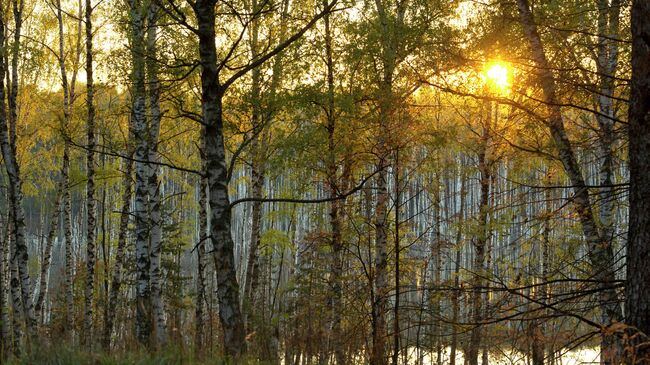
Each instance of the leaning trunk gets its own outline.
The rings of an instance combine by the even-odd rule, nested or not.
[[[547,107],[549,128],[565,170],[571,182],[574,194],[573,199],[586,241],[592,276],[599,283],[600,291],[598,299],[603,324],[607,326],[623,319],[618,294],[615,288],[616,284],[613,249],[610,240],[604,237],[596,222],[588,189],[584,179],[565,129],[560,106],[556,93],[555,81],[549,64],[546,57],[539,33],[527,0],[517,0],[521,21],[532,52],[533,59],[537,67],[538,73],[538,81],[543,91],[543,100]],[[602,350],[606,357],[617,357],[622,350],[619,343],[614,336],[603,335]]]

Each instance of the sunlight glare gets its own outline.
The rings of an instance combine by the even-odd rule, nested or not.
[[[495,62],[490,65],[487,69],[485,73],[488,84],[498,91],[504,92],[508,90],[510,86],[509,77],[509,71],[506,65],[500,62]]]

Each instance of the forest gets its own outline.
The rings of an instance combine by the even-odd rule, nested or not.
[[[64,364],[507,365],[650,364],[650,0],[0,0],[0,364]]]

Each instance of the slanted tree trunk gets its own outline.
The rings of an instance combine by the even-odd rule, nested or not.
[[[133,151],[132,143],[130,141],[132,137],[131,122],[129,128],[129,141],[127,141],[127,154],[128,158],[123,160],[124,174],[122,185],[124,189],[122,195],[119,230],[116,250],[109,294],[107,314],[105,320],[103,338],[103,346],[105,350],[110,350],[111,337],[118,303],[118,297],[123,278],[122,268],[125,256],[125,252],[128,236],[128,226],[130,214],[130,209],[133,186],[132,178],[133,166],[133,162],[131,158]]]
[[[595,219],[589,192],[565,129],[560,106],[556,93],[555,81],[549,64],[547,60],[534,18],[527,0],[517,0],[519,12],[525,35],[528,41],[537,70],[537,77],[543,91],[543,100],[546,105],[548,115],[547,123],[561,160],[573,188],[573,199],[586,241],[592,276],[594,280],[598,281],[601,291],[598,295],[598,301],[601,312],[601,318],[603,325],[609,325],[613,322],[622,320],[622,312],[615,284],[614,256],[611,241],[605,238]],[[614,358],[621,354],[622,348],[614,336],[603,335],[602,346],[603,359],[610,364],[609,358]]]
[[[53,206],[53,210],[50,218],[49,227],[42,259],[40,274],[38,294],[35,304],[35,314],[37,318],[37,322],[42,323],[44,320],[43,305],[47,296],[49,279],[52,249],[54,244],[60,216],[64,182],[60,180]]]
[[[650,124],[650,21],[650,2],[643,0],[633,0],[631,14],[632,44],[632,70],[629,115],[629,166],[630,170],[629,215],[629,232],[627,250],[627,270],[625,310],[627,324],[646,334],[638,341],[648,341],[646,336],[650,336],[650,266],[647,261],[650,256],[650,183]],[[635,357],[645,363],[650,359],[650,351],[647,345],[636,349]]]
[[[157,39],[157,23],[160,12],[156,3],[152,2],[149,6],[147,18],[147,57],[146,62],[149,91],[149,104],[150,120],[148,140],[148,176],[147,180],[149,200],[150,226],[150,265],[151,295],[153,322],[153,326],[156,337],[155,344],[158,349],[165,345],[167,339],[163,300],[162,295],[162,270],[161,266],[162,244],[162,226],[160,189],[158,179],[158,164],[157,147],[159,139],[161,117],[160,102],[160,84],[158,78]]]
[[[3,102],[0,108],[0,146],[9,181],[8,186],[8,195],[13,223],[13,242],[15,249],[11,255],[15,255],[15,264],[17,268],[17,275],[11,279],[12,291],[14,286],[19,287],[21,305],[27,330],[32,338],[36,333],[36,321],[30,287],[30,279],[28,269],[28,254],[25,237],[25,223],[23,203],[22,185],[15,147],[16,140],[15,123],[17,117],[16,94],[18,89],[17,80],[17,62],[20,40],[20,29],[22,22],[22,1],[19,5],[15,0],[13,6],[15,23],[12,68],[12,94],[9,98],[9,113],[14,124],[12,132],[9,127],[6,110]],[[5,44],[5,28],[4,19],[0,19],[0,44]],[[0,81],[0,100],[4,100],[4,85]],[[4,57],[0,62],[0,75],[5,73]],[[14,138],[9,139],[10,133]]]
[[[86,272],[84,296],[84,332],[83,342],[88,346],[92,346],[93,342],[93,310],[95,259],[96,252],[95,243],[96,214],[95,183],[94,177],[95,173],[94,149],[96,145],[95,136],[95,118],[94,95],[92,33],[92,4],[91,0],[86,0],[85,9],[86,53],[86,78],[87,130],[87,180],[86,195],[87,221],[86,244]]]

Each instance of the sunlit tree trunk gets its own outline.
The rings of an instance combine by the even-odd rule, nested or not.
[[[149,133],[147,138],[148,146],[148,175],[147,180],[149,200],[150,226],[150,265],[151,295],[153,322],[154,331],[156,336],[156,348],[160,348],[166,344],[166,327],[163,301],[162,296],[162,275],[161,260],[163,240],[162,235],[161,201],[158,177],[158,164],[157,147],[159,139],[161,117],[160,102],[160,83],[158,79],[157,36],[157,23],[160,11],[154,1],[149,6],[147,18],[148,22],[147,31],[147,57],[146,62],[149,93],[149,108],[150,118]]]
[[[627,273],[625,310],[627,323],[648,336],[650,335],[650,268],[647,261],[650,256],[650,178],[650,143],[650,77],[650,21],[650,2],[642,0],[634,0],[632,4],[631,17],[632,41],[632,70],[629,115],[629,150],[630,184],[629,201],[630,205],[629,220],[629,232],[627,250]],[[636,350],[635,356],[646,363],[650,357],[650,350],[644,345]],[[638,342],[647,341],[647,337],[636,338]]]

